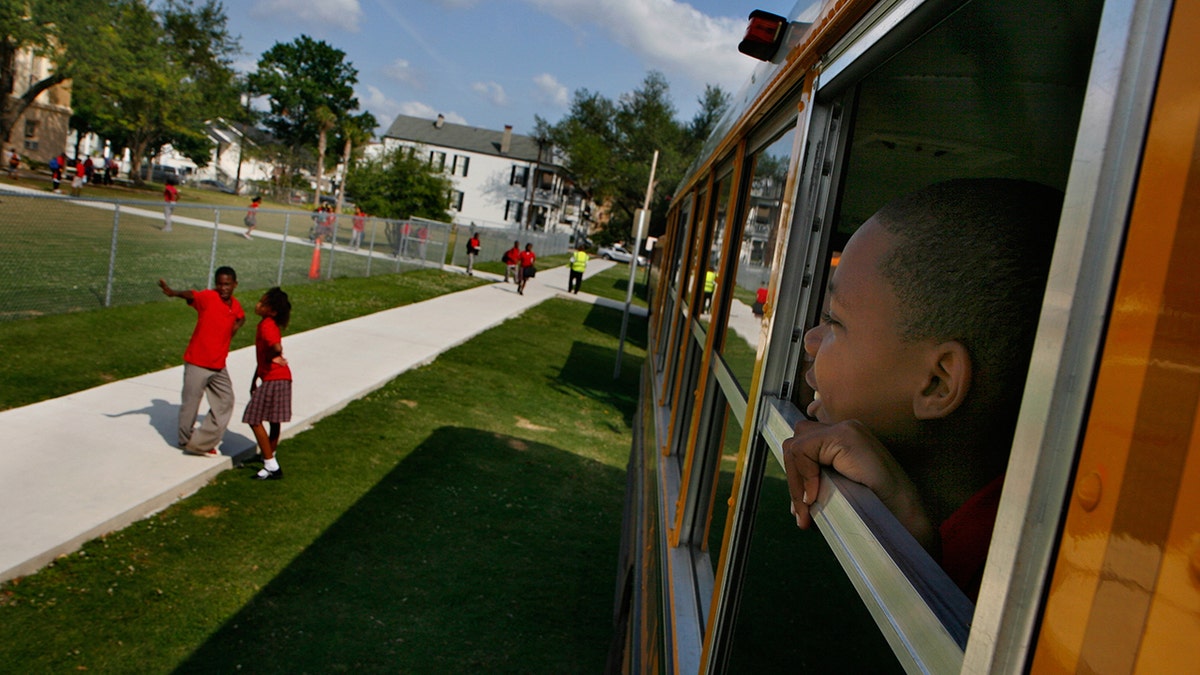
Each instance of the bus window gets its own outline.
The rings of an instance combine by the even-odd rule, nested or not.
[[[723,339],[719,343],[722,358],[744,394],[749,390],[762,323],[761,299],[769,287],[774,250],[780,234],[782,201],[795,133],[793,128],[753,155],[748,165],[752,173],[749,183],[747,203],[743,209],[743,227],[735,256],[730,262],[728,275],[735,283]]]
[[[877,210],[892,199],[948,179],[987,177],[1024,179],[1063,191],[1070,170],[1099,12],[1097,2],[1069,9],[1028,2],[973,0],[926,29],[913,29],[914,40],[897,52],[886,47],[854,53],[868,63],[853,68],[831,63],[826,81],[819,83],[816,95],[819,107],[842,106],[848,113],[843,153],[828,172],[837,197],[817,218],[833,227],[824,240],[824,265],[831,267],[846,240]],[[802,313],[806,318],[800,330],[811,329],[826,298],[814,295]],[[811,400],[811,391],[799,385],[792,390],[791,401],[803,411]],[[803,358],[791,381],[804,384]],[[935,523],[934,527],[962,502],[956,500]],[[958,626],[945,623],[948,632],[958,636]],[[929,572],[934,577],[945,577],[934,567]],[[1035,319],[1039,307],[1028,307]],[[802,340],[792,349],[803,350]],[[787,515],[787,497],[781,510]],[[884,600],[882,612],[891,612]]]

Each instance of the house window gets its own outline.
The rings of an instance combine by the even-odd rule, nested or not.
[[[464,191],[455,190],[450,191],[450,207],[455,210],[460,211],[462,210],[464,195]]]
[[[521,222],[523,213],[523,202],[514,200],[508,200],[506,205],[505,214],[505,221],[516,222]]]
[[[452,175],[459,175],[463,177],[468,177],[469,157],[455,154],[453,167],[451,171]]]
[[[444,170],[446,161],[446,152],[430,151],[429,165],[436,171],[440,171]]]
[[[25,126],[24,137],[27,139],[33,139],[37,137],[39,124],[37,120],[25,120]]]
[[[551,190],[553,187],[553,173],[542,171],[537,174],[538,189],[543,190]]]
[[[524,187],[527,185],[529,168],[526,166],[513,166],[510,181],[510,185]]]

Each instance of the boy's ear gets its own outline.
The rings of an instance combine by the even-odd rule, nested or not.
[[[965,400],[971,385],[972,366],[967,348],[959,341],[948,341],[931,347],[928,376],[925,387],[914,399],[914,413],[917,419],[923,420],[944,418],[954,412]]]

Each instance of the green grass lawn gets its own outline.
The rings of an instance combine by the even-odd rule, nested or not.
[[[225,472],[204,489],[158,514],[91,543],[37,574],[0,586],[0,662],[17,672],[181,672],[600,673],[611,635],[613,591],[631,420],[636,404],[636,381],[644,353],[645,321],[634,319],[621,380],[611,379],[621,313],[566,300],[551,300],[408,373],[280,445],[279,454],[287,479],[269,484],[252,481],[253,466]],[[167,351],[183,348],[177,339],[147,338]],[[168,322],[169,308],[156,304],[154,317]]]

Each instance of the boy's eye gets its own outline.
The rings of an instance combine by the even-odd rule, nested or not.
[[[839,322],[835,319],[833,317],[829,311],[822,311],[820,317],[820,323],[824,325],[839,325]]]

